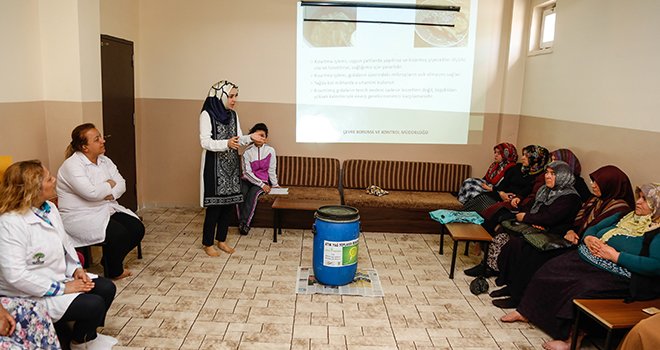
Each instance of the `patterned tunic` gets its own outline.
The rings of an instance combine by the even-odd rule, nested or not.
[[[204,193],[203,206],[226,205],[235,204],[243,202],[243,197],[241,193],[240,175],[241,175],[240,157],[238,151],[230,148],[227,151],[219,152],[206,151],[203,173],[204,183]],[[209,116],[212,127],[212,136],[214,140],[222,140],[229,139],[237,135],[237,119],[235,111],[231,111],[231,116],[229,121],[226,125],[214,120]]]

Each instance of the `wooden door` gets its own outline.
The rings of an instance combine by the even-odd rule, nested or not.
[[[126,181],[126,193],[119,199],[119,203],[133,210],[137,210],[136,171],[136,149],[134,115],[135,108],[134,87],[133,42],[105,35],[101,35],[102,102],[103,116],[103,131],[106,136],[106,155],[111,158]]]

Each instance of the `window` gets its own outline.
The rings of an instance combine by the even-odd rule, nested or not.
[[[553,5],[553,8],[546,9],[543,11],[541,28],[540,33],[540,43],[539,47],[542,49],[546,49],[552,47],[554,41],[555,25],[555,20],[556,16]]]
[[[530,32],[530,40],[529,53],[533,55],[535,54],[548,53],[552,52],[552,49],[554,41],[555,31],[556,15],[555,10],[556,0],[552,0],[541,3],[534,7],[532,13],[532,18]]]

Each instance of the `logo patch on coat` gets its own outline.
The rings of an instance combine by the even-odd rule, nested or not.
[[[34,253],[32,264],[35,265],[39,265],[44,264],[44,262],[45,254],[39,252],[35,254]]]

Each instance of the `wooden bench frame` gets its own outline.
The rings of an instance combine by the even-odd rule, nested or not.
[[[449,223],[441,226],[439,254],[443,255],[444,241],[444,236],[447,232],[454,241],[449,279],[453,279],[456,262],[458,246],[458,242],[463,241],[467,242],[464,254],[468,255],[469,242],[486,242],[485,254],[487,254],[488,249],[488,245],[492,240],[492,236],[480,225],[468,223]]]

